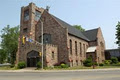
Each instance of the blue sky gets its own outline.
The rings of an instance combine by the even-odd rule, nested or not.
[[[22,6],[26,6],[27,5],[31,2],[34,2],[37,6],[45,8],[47,5],[50,6],[50,13],[56,16],[72,25],[76,25],[74,24],[80,25],[87,30],[99,27],[101,27],[105,41],[106,41],[106,48],[117,48],[117,45],[115,43],[115,27],[118,21],[120,21],[120,0],[0,0],[0,30],[4,27],[9,24],[12,27],[20,24],[20,10]]]

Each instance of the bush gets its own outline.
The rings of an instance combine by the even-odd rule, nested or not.
[[[89,58],[87,59],[83,62],[84,66],[89,67],[93,66],[92,65],[92,60],[93,59]]]
[[[98,66],[98,63],[96,62],[92,64],[96,65],[94,66]]]
[[[61,68],[61,66],[54,66],[54,68]]]
[[[42,63],[41,62],[37,62],[37,66],[36,64],[37,68],[41,68],[42,67]]]
[[[104,66],[104,64],[102,63],[100,63],[99,66]]]
[[[19,62],[17,67],[20,69],[21,69],[26,67],[26,63],[24,62]]]
[[[60,66],[62,67],[60,68],[67,68],[70,67],[66,64],[63,64],[63,62]]]
[[[106,60],[105,59],[104,64],[108,65],[111,64],[112,61],[110,60]]]
[[[118,62],[118,58],[117,57],[113,57],[111,58],[112,64],[117,64]]]

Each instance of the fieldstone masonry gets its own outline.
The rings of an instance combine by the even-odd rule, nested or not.
[[[77,36],[79,35],[84,33],[82,33],[78,34],[79,33],[78,29],[77,32],[78,32],[76,36],[75,33],[76,35],[75,31],[71,31],[74,33],[69,34],[70,28],[71,26],[67,23],[52,15],[45,9],[37,7],[34,3],[30,3],[28,6],[24,7],[21,8],[21,14],[20,31],[19,42],[18,46],[17,59],[17,63],[21,62],[19,61],[25,61],[26,63],[30,63],[30,65],[32,65],[27,67],[36,66],[31,63],[35,63],[35,64],[39,61],[41,61],[41,54],[40,56],[41,50],[41,20],[43,23],[43,31],[44,39],[43,37],[44,45],[44,66],[54,66],[54,64],[63,62],[69,65],[70,67],[83,65],[83,61],[88,57],[92,55],[93,55],[94,59],[97,63],[100,63],[105,60],[104,56],[105,44],[103,36],[100,28],[96,29],[98,30],[96,38],[96,40],[92,41],[88,40],[90,39],[86,37],[88,36],[83,35],[81,38],[81,36]],[[96,46],[97,48],[95,52],[87,53],[86,52],[89,47],[93,47],[91,46]],[[31,51],[35,51],[35,54],[39,53],[38,54],[37,56],[33,54],[33,56],[30,56],[29,61],[27,57],[29,55],[27,54],[32,54]],[[25,40],[25,43],[23,43],[23,36],[32,40],[32,42],[28,41]],[[72,48],[70,45],[70,39],[72,42]],[[72,51],[72,54],[69,52]],[[40,18],[39,19],[39,20],[36,19]],[[38,57],[39,54],[39,58]],[[36,59],[37,57],[38,59]],[[70,50],[71,49],[73,50]]]

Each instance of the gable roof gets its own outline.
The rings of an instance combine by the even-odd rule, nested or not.
[[[93,41],[97,39],[98,28],[90,30],[88,30],[82,33],[91,41]]]
[[[68,33],[75,36],[85,40],[88,41],[90,41],[87,37],[83,35],[83,33],[79,30],[75,28],[69,24],[58,18],[52,15],[55,20],[63,26],[63,27],[68,28]]]

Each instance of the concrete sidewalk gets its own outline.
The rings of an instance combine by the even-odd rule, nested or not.
[[[26,69],[14,70],[0,70],[0,72],[76,72],[89,71],[106,71],[110,70],[108,71],[112,70],[116,70],[120,71],[120,68],[114,68],[100,69],[84,69],[70,70],[35,70],[34,68],[30,69],[24,68]]]

